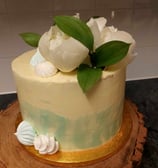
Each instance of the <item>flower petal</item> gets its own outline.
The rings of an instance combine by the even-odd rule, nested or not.
[[[101,43],[101,35],[98,24],[97,23],[95,20],[96,19],[91,18],[87,23],[87,24],[90,28],[94,37],[94,49],[98,47]]]
[[[42,36],[39,43],[39,49],[43,57],[47,59],[49,61],[58,69],[64,72],[69,72],[73,70],[79,66],[84,60],[87,56],[89,51],[87,47],[86,47],[77,40],[76,40],[73,38],[66,35],[57,28],[56,27],[52,27],[49,31]]]
[[[136,43],[132,36],[128,33],[124,31],[114,31],[114,29],[108,28],[106,28],[102,34],[103,39],[104,43],[107,42],[115,40],[122,41],[127,43],[131,43],[129,50],[128,54],[129,52],[130,54],[133,50],[135,46],[135,42]]]

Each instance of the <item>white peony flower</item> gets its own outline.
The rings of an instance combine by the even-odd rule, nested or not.
[[[57,26],[52,26],[48,32],[44,33],[39,42],[39,48],[40,52],[44,58],[51,62],[56,68],[64,72],[69,72],[73,70],[79,66],[86,58],[88,55],[89,50],[81,43],[73,38],[68,36],[61,31]]]
[[[135,47],[136,42],[135,41],[130,34],[124,31],[120,31],[113,27],[114,26],[108,26],[110,27],[106,27],[102,32],[102,39],[103,43],[106,43],[107,42],[116,40],[121,41],[132,44],[130,46],[126,57],[114,65],[111,66],[117,68],[125,66],[131,62],[135,57],[134,49]]]
[[[130,46],[129,53],[133,53],[132,52],[135,46],[135,41],[130,34],[124,31],[119,31],[115,28],[112,26],[108,26],[107,28],[106,24],[107,20],[103,17],[98,17],[100,18],[91,18],[87,24],[90,28],[94,36],[94,49],[95,49],[101,45],[107,42],[117,40],[122,41],[127,43],[131,43],[132,45]]]
[[[87,24],[91,30],[94,37],[94,50],[99,46],[103,43],[102,42],[101,39],[102,41],[101,33],[105,27],[105,25],[107,21],[104,17],[98,17],[100,18],[97,18],[93,19],[95,18],[90,18],[90,19],[87,23]]]
[[[114,41],[114,40],[126,42],[131,44],[128,52],[126,57],[123,60],[112,66],[119,67],[125,66],[132,61],[135,56],[134,50],[135,46],[135,41],[130,34],[124,31],[120,31],[116,28],[112,26],[106,26],[106,24],[107,20],[103,17],[98,17],[100,18],[91,18],[87,24],[90,28],[93,34],[94,38],[94,50],[100,46],[101,45],[107,42]]]
[[[102,32],[102,39],[103,43],[116,40],[121,41],[128,43],[131,43],[128,53],[132,53],[134,49],[135,45],[135,41],[130,34],[124,31],[120,31],[116,29],[112,26],[110,27],[106,27]]]

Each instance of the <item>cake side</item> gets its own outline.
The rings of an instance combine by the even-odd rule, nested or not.
[[[59,72],[55,75],[48,78],[44,78],[36,76],[33,69],[29,63],[30,59],[35,51],[29,51],[16,58],[12,63],[12,67],[16,83],[17,89],[22,115],[24,120],[29,122],[39,134],[46,134],[53,135],[60,142],[60,150],[66,151],[83,150],[97,147],[105,143],[113,137],[118,131],[121,125],[124,100],[125,68],[112,70],[110,67],[108,71],[103,71],[102,79],[92,90],[85,94],[80,88],[76,78],[76,74],[74,72],[67,74]]]

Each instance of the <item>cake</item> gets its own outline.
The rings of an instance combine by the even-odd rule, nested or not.
[[[14,75],[20,107],[22,119],[18,126],[15,134],[20,143],[24,145],[30,152],[39,157],[49,161],[63,163],[78,163],[95,160],[110,155],[120,148],[125,142],[129,134],[131,126],[126,120],[126,115],[124,112],[124,93],[126,73],[126,66],[132,59],[134,55],[133,49],[135,45],[135,41],[129,33],[118,30],[112,26],[106,26],[106,19],[102,17],[96,18],[90,18],[87,23],[80,20],[79,15],[73,16],[59,16],[55,17],[55,25],[52,26],[49,31],[45,33],[41,36],[34,33],[25,33],[21,35],[25,41],[36,48],[30,51],[25,52],[13,60],[12,65],[12,70]]]

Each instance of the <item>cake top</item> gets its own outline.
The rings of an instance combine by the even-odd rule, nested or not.
[[[87,22],[82,21],[79,17],[79,13],[74,16],[58,16],[54,17],[55,24],[50,28],[48,32],[45,32],[42,36],[38,34],[34,33],[22,33],[21,35],[25,42],[34,47],[37,47],[37,51],[30,60],[30,64],[35,68],[35,73],[42,77],[50,77],[54,75],[60,71],[66,73],[70,73],[75,70],[77,73],[77,79],[79,84],[84,92],[86,92],[92,88],[101,78],[102,72],[106,70],[111,66],[117,65],[120,66],[125,66],[133,55],[133,50],[135,45],[135,41],[129,33],[122,31],[118,30],[112,26],[106,26],[107,20],[103,17],[94,18],[90,18]],[[122,60],[126,60],[121,64],[117,64]]]

